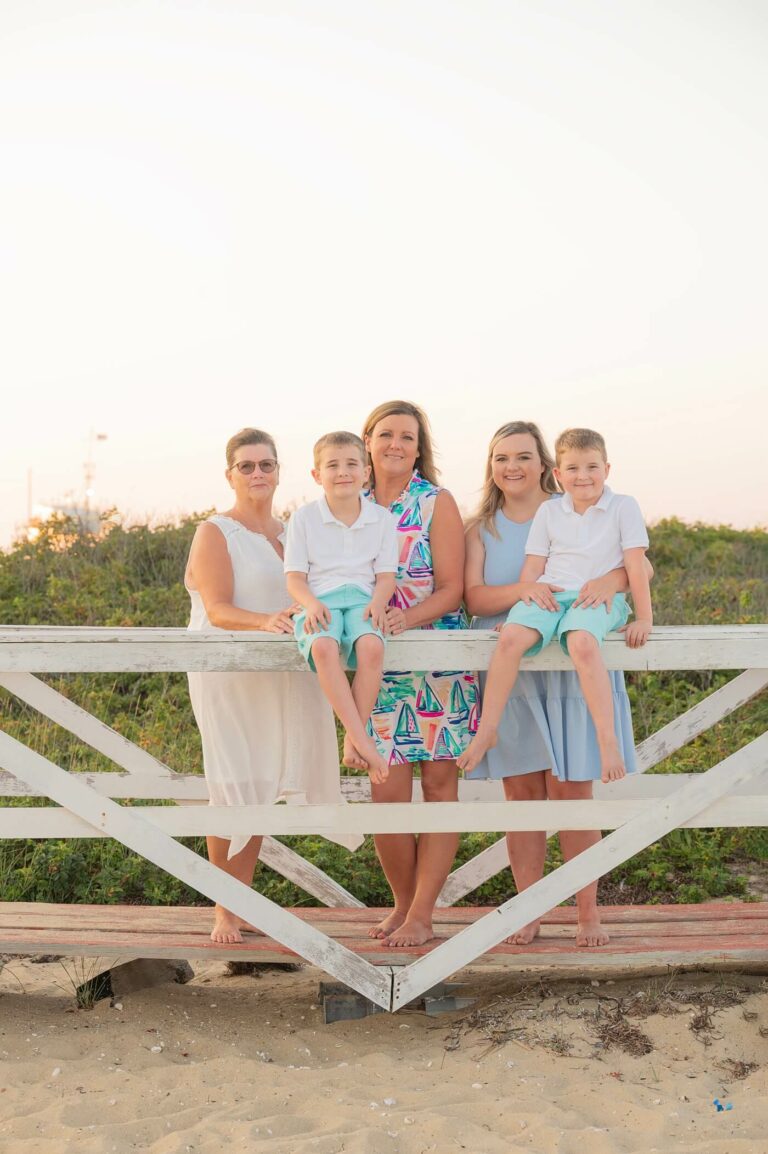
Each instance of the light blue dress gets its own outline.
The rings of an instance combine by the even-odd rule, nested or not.
[[[498,742],[467,777],[496,779],[549,769],[562,781],[582,781],[600,779],[599,752],[593,723],[582,694],[577,674],[571,671],[520,672],[498,728]],[[498,539],[481,526],[480,535],[485,551],[484,581],[488,586],[518,582],[525,557],[525,546],[531,522],[514,523],[498,509],[495,516]],[[609,673],[613,690],[615,729],[627,772],[636,772],[636,766],[631,713],[622,671]],[[489,629],[507,618],[505,612],[493,617],[474,617],[471,624],[474,629]],[[480,673],[481,693],[485,687],[486,673]]]

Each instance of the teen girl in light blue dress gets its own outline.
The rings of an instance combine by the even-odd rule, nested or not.
[[[511,606],[521,600],[534,602],[544,608],[555,608],[554,588],[540,583],[519,583],[532,518],[543,501],[559,499],[552,471],[553,462],[537,426],[527,422],[512,422],[499,429],[491,440],[481,507],[468,526],[465,597],[473,628],[488,629],[505,620]],[[600,759],[595,732],[575,671],[521,672],[510,697],[498,730],[498,741],[468,777],[501,779],[507,800],[590,799],[593,780],[600,780]],[[507,833],[510,862],[518,891],[525,889],[543,876],[547,834],[536,831]],[[615,730],[628,773],[636,769],[631,713],[622,672],[612,672]],[[599,921],[596,882],[577,893],[578,923],[576,943],[583,946],[603,945],[609,939]],[[618,569],[586,585],[582,591],[584,606],[610,602],[615,594],[629,588],[625,570]],[[560,839],[564,857],[568,860],[600,840],[600,831],[561,831]],[[529,924],[510,939],[515,944],[531,943],[539,931],[539,921]]]

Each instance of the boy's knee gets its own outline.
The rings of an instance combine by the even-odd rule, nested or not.
[[[538,635],[533,631],[515,624],[510,624],[501,629],[498,645],[502,652],[510,654],[515,653],[523,653],[535,643]]]
[[[326,637],[319,637],[314,642],[311,649],[312,656],[315,664],[331,661],[338,658],[339,650],[338,645],[334,639]]]
[[[567,643],[568,653],[574,661],[587,660],[595,655],[599,649],[599,645],[596,638],[591,634],[582,630],[575,630],[567,633]]]
[[[379,663],[383,664],[384,645],[382,641],[379,637],[372,634],[365,634],[357,639],[354,647],[358,665],[363,661],[369,666]]]

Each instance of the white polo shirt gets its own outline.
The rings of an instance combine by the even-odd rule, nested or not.
[[[633,548],[648,548],[649,541],[642,514],[637,501],[631,496],[615,494],[606,485],[598,502],[581,514],[575,512],[571,495],[565,493],[560,500],[545,501],[539,508],[533,520],[525,548],[525,553],[548,558],[545,571],[539,581],[562,586],[566,590],[577,590],[587,581],[624,566],[623,550]]]
[[[288,523],[284,553],[284,571],[307,573],[309,590],[317,597],[347,584],[353,584],[372,594],[375,584],[375,576],[380,573],[396,572],[398,568],[398,543],[395,517],[389,510],[361,497],[359,517],[350,527],[333,516],[324,494],[320,499],[295,510]]]

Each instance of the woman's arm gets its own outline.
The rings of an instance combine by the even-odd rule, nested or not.
[[[259,630],[277,633],[288,633],[293,631],[293,624],[288,610],[272,614],[264,614],[239,608],[233,605],[234,578],[231,561],[223,533],[213,524],[206,522],[198,526],[192,544],[187,570],[187,583],[199,592],[209,621],[214,626],[225,629]]]
[[[468,612],[474,616],[494,616],[507,611],[521,599],[528,603],[534,601],[544,609],[556,610],[558,606],[552,595],[553,591],[559,591],[560,587],[538,582],[531,579],[500,585],[488,585],[484,583],[485,550],[480,534],[479,527],[476,523],[470,527],[466,535],[465,600]]]
[[[596,607],[602,604],[608,607],[616,594],[625,593],[630,589],[630,583],[626,568],[620,567],[587,582],[582,587],[573,606],[585,607]],[[654,570],[649,560],[644,556],[643,561],[648,582],[654,578]]]
[[[626,645],[634,648],[643,646],[651,632],[653,620],[649,578],[645,558],[644,548],[631,548],[624,550],[625,566],[628,578],[635,611],[636,619],[624,628]]]

